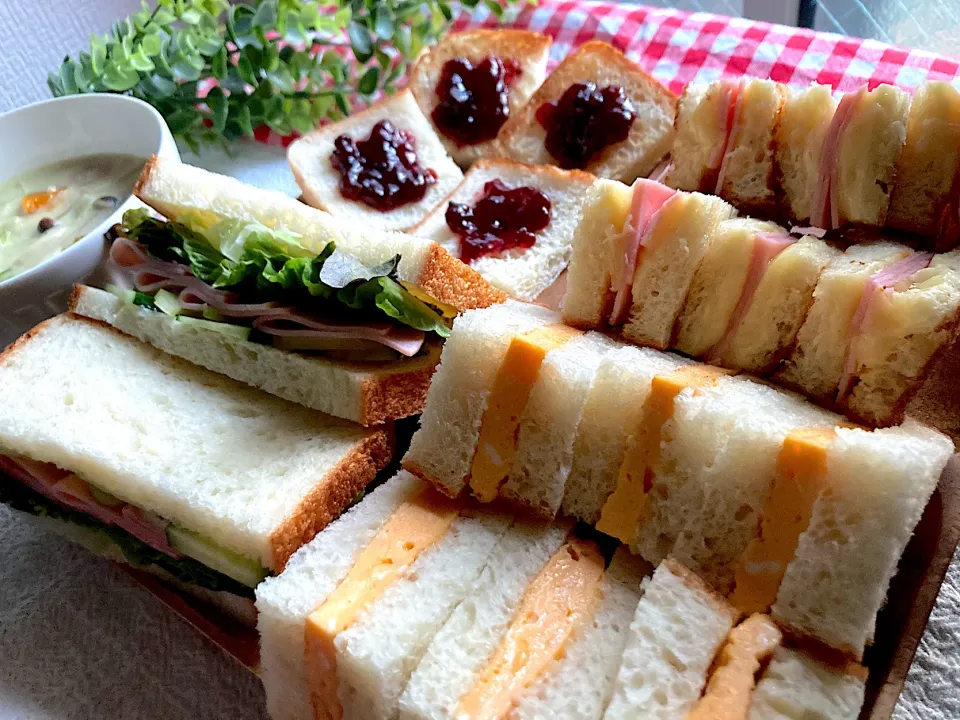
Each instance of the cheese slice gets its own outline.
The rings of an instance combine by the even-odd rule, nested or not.
[[[598,599],[598,586],[604,570],[604,560],[597,546],[591,542],[572,539],[555,553],[529,586],[506,632],[474,684],[460,699],[454,716],[460,720],[491,720],[505,716],[523,690],[531,685],[550,664],[562,656],[565,644],[573,631],[592,616]]]
[[[713,671],[703,696],[685,720],[747,720],[758,675],[779,645],[783,635],[769,616],[756,614],[751,616],[731,631],[715,663]]]
[[[836,435],[834,427],[794,429],[785,439],[778,457],[776,475],[762,515],[758,536],[749,543],[735,571],[735,589],[729,599],[734,606],[746,613],[767,611],[774,601],[787,566],[793,558],[801,535],[809,525],[814,504],[825,484],[829,449]]]
[[[358,557],[345,577],[323,603],[307,617],[305,633],[305,654],[312,699],[316,716],[337,720],[343,716],[338,693],[335,639],[338,634],[350,627],[359,614],[381,597],[391,585],[403,576],[421,553],[443,537],[459,513],[456,502],[431,489],[426,489],[417,496],[399,506]]]
[[[495,499],[501,486],[509,474],[515,456],[519,421],[532,389],[539,375],[540,368],[548,352],[559,347],[582,333],[565,325],[556,324],[540,327],[513,338],[495,379],[481,423],[480,434],[470,473],[470,486],[475,496],[483,502],[490,502]]]
[[[636,529],[644,517],[660,456],[661,440],[661,428],[673,415],[676,396],[686,387],[701,388],[715,384],[721,375],[731,375],[732,371],[705,365],[689,365],[668,374],[655,376],[652,381],[650,393],[645,401],[637,428],[628,442],[620,469],[616,488],[607,499],[601,511],[601,517],[596,525],[597,529],[628,544],[633,542]]]

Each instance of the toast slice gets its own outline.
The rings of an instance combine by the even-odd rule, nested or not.
[[[448,153],[464,169],[491,152],[494,139],[466,144],[447,136],[431,117],[440,100],[437,90],[446,63],[458,59],[466,59],[475,67],[487,58],[496,57],[506,65],[513,64],[507,76],[513,79],[507,83],[508,109],[507,118],[519,111],[545,79],[549,52],[552,42],[549,37],[532,31],[502,28],[492,29],[475,29],[448,34],[435,45],[422,53],[410,70],[410,88],[424,115],[429,119]],[[490,122],[489,118],[480,118],[480,122]]]
[[[610,44],[600,41],[589,41],[567,56],[554,70],[526,104],[505,123],[498,137],[497,153],[504,157],[535,165],[560,164],[547,149],[545,143],[547,133],[535,117],[543,104],[558,101],[571,86],[580,83],[593,83],[598,89],[610,86],[620,87],[636,111],[626,139],[603,148],[576,167],[598,176],[630,183],[637,177],[646,177],[669,151],[673,139],[676,99],[673,94]]]
[[[493,286],[518,299],[532,301],[554,283],[569,262],[572,251],[573,237],[579,221],[585,199],[594,181],[593,176],[580,171],[566,171],[550,166],[530,166],[508,160],[483,159],[477,162],[454,191],[431,211],[422,222],[412,228],[411,233],[438,243],[453,256],[462,258],[461,247],[466,241],[452,231],[445,217],[449,206],[454,203],[466,204],[473,208],[484,197],[487,184],[497,181],[507,189],[532,188],[544,195],[550,203],[549,222],[545,228],[536,232],[533,246],[482,256],[466,262]]]
[[[671,163],[665,175],[664,183],[677,189],[690,192],[701,191],[712,193],[716,191],[716,180],[728,133],[727,121],[728,105],[727,91],[730,85],[729,81],[706,84],[688,84],[679,98],[676,120],[676,135],[671,152]]]
[[[317,208],[325,210],[358,227],[404,230],[416,224],[462,180],[462,172],[450,157],[418,105],[411,91],[406,89],[338,122],[323,126],[303,136],[290,145],[287,152],[288,160],[305,202]],[[435,172],[435,182],[428,187],[422,199],[407,203],[386,211],[382,211],[365,203],[347,198],[340,191],[340,175],[331,163],[337,138],[344,134],[356,141],[368,139],[375,124],[385,120],[391,122],[398,130],[413,135],[418,162],[426,169]]]

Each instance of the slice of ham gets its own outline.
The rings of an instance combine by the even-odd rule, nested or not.
[[[723,140],[711,157],[709,166],[711,173],[716,172],[716,181],[705,190],[719,196],[726,172],[728,152],[731,140],[734,136],[739,124],[739,107],[746,81],[743,77],[736,81],[729,79],[722,80],[723,86],[723,100],[719,120],[722,124],[724,129]]]
[[[254,329],[267,334],[280,337],[364,339],[374,341],[393,349],[405,356],[410,357],[418,353],[424,342],[424,332],[405,326],[401,327],[383,323],[372,323],[365,325],[348,325],[334,323],[287,308],[277,308],[256,318],[253,323]]]
[[[850,324],[849,337],[843,371],[838,387],[837,402],[842,401],[851,391],[856,375],[858,361],[857,352],[857,345],[862,330],[881,295],[907,289],[913,275],[929,266],[934,255],[930,252],[914,252],[903,259],[879,271],[868,278],[856,310]]]
[[[811,235],[821,240],[826,235],[827,230],[821,227],[809,226],[791,226],[790,231],[791,234],[803,236],[806,235]]]
[[[613,307],[609,319],[609,325],[614,326],[621,325],[626,322],[632,302],[632,290],[633,278],[639,265],[642,249],[648,245],[661,210],[667,202],[677,195],[677,191],[661,184],[647,179],[637,179],[633,186],[630,221],[626,225],[619,241],[622,250],[618,268],[611,289],[615,296]]]
[[[213,308],[225,317],[240,318],[254,318],[272,312],[279,308],[280,304],[276,302],[254,303],[239,303],[235,301],[236,294],[217,290],[205,283],[201,282],[183,287],[178,299],[185,310],[201,311],[207,307]]]
[[[729,346],[741,321],[752,305],[755,294],[769,266],[782,252],[798,241],[787,232],[759,232],[753,236],[753,247],[746,277],[739,299],[728,321],[724,334],[715,346],[709,350],[706,356],[708,363],[718,363],[729,350]]]
[[[838,156],[844,131],[853,116],[853,109],[866,91],[866,85],[854,93],[848,93],[843,96],[831,120],[820,155],[818,185],[812,200],[810,222],[814,226],[835,230],[839,225],[838,193],[839,189],[838,174]]]

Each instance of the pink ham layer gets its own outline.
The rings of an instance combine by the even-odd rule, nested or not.
[[[718,122],[724,126],[724,139],[712,155],[709,162],[709,169],[711,174],[716,171],[716,182],[714,188],[708,188],[704,190],[719,195],[726,173],[727,153],[731,139],[734,135],[739,124],[739,109],[742,92],[746,82],[743,77],[736,81],[729,79],[722,80],[722,101]]]
[[[835,229],[839,226],[838,191],[838,157],[843,133],[852,116],[852,112],[856,104],[866,91],[866,85],[856,92],[844,94],[831,120],[820,156],[820,172],[817,189],[812,201],[810,221],[812,225],[828,229]]]

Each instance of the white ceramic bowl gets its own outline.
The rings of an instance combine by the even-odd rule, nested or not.
[[[33,104],[0,115],[0,145],[3,149],[3,160],[0,164],[0,183],[33,169],[56,161],[98,153],[119,153],[140,156],[145,159],[154,154],[179,156],[173,137],[159,113],[147,103],[125,96],[102,94],[90,94],[63,97]],[[110,217],[64,251],[35,267],[0,283],[0,349],[42,320],[65,310],[72,284],[85,281],[101,264],[105,257],[104,232],[119,220],[125,210],[142,204],[131,195]]]

